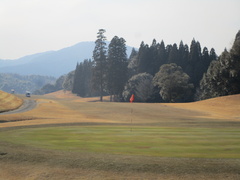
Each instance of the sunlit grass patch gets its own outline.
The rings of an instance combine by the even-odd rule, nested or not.
[[[21,106],[23,102],[22,99],[19,98],[11,94],[1,91],[0,92],[0,112],[2,112],[12,110],[17,108]]]

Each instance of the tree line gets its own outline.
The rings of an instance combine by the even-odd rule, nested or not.
[[[240,92],[240,76],[239,72],[240,60],[239,56],[240,54],[240,34],[239,31],[230,52],[226,50],[218,57],[213,47],[209,51],[207,47],[201,48],[200,42],[193,39],[189,47],[181,41],[178,46],[175,42],[173,45],[165,45],[163,40],[159,43],[154,39],[150,46],[142,42],[138,50],[134,49],[128,59],[126,52],[126,41],[122,38],[114,36],[107,48],[106,41],[105,30],[101,28],[97,34],[97,39],[95,42],[95,47],[92,60],[85,60],[76,66],[75,73],[72,82],[72,92],[84,97],[95,96],[100,96],[101,102],[104,95],[110,95],[112,101],[129,101],[130,95],[135,94],[135,101],[142,102],[186,102],[220,96],[230,94],[235,94]]]

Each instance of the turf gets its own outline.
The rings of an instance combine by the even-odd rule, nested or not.
[[[115,126],[73,126],[71,127],[37,128],[17,129],[19,130],[0,132],[0,139],[3,141],[46,149],[81,152],[88,152],[108,154],[137,155],[159,157],[173,157],[196,158],[240,158],[240,131],[236,128],[191,128],[147,127]]]

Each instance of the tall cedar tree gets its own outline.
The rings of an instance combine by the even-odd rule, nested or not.
[[[129,79],[133,76],[137,74],[137,62],[138,52],[133,48],[131,53],[129,57],[128,64],[127,69],[128,67],[128,79]]]
[[[80,76],[79,67],[79,63],[77,63],[74,75],[74,79],[72,93],[77,94],[78,94],[78,91],[80,83],[80,79],[78,77]]]
[[[91,80],[92,72],[92,64],[93,64],[91,60],[84,60],[84,62],[81,62],[79,65],[78,63],[75,72],[74,79],[73,88],[72,92],[82,97],[84,97],[91,96],[92,94]]]
[[[97,36],[97,40],[95,42],[95,47],[93,53],[93,63],[94,61],[93,70],[93,75],[92,79],[93,87],[100,92],[100,101],[104,100],[103,99],[103,93],[104,87],[106,83],[106,52],[107,54],[106,47],[106,38],[103,33],[107,32],[103,29],[99,29],[99,31]]]
[[[139,49],[137,60],[137,72],[139,73],[143,73],[145,72],[150,73],[149,70],[149,68],[151,64],[149,60],[149,46],[144,44],[144,42],[142,42]]]
[[[111,97],[111,101],[112,99],[112,95],[114,95],[114,100],[118,100],[121,99],[123,89],[128,77],[127,70],[127,64],[128,66],[127,58],[125,40],[116,36],[111,40],[111,41],[108,48],[107,68],[107,88]]]

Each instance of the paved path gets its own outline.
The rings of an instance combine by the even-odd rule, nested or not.
[[[23,105],[18,108],[18,109],[6,112],[0,113],[0,115],[11,114],[13,114],[25,112],[31,110],[35,108],[37,104],[35,100],[29,99],[25,99]]]

